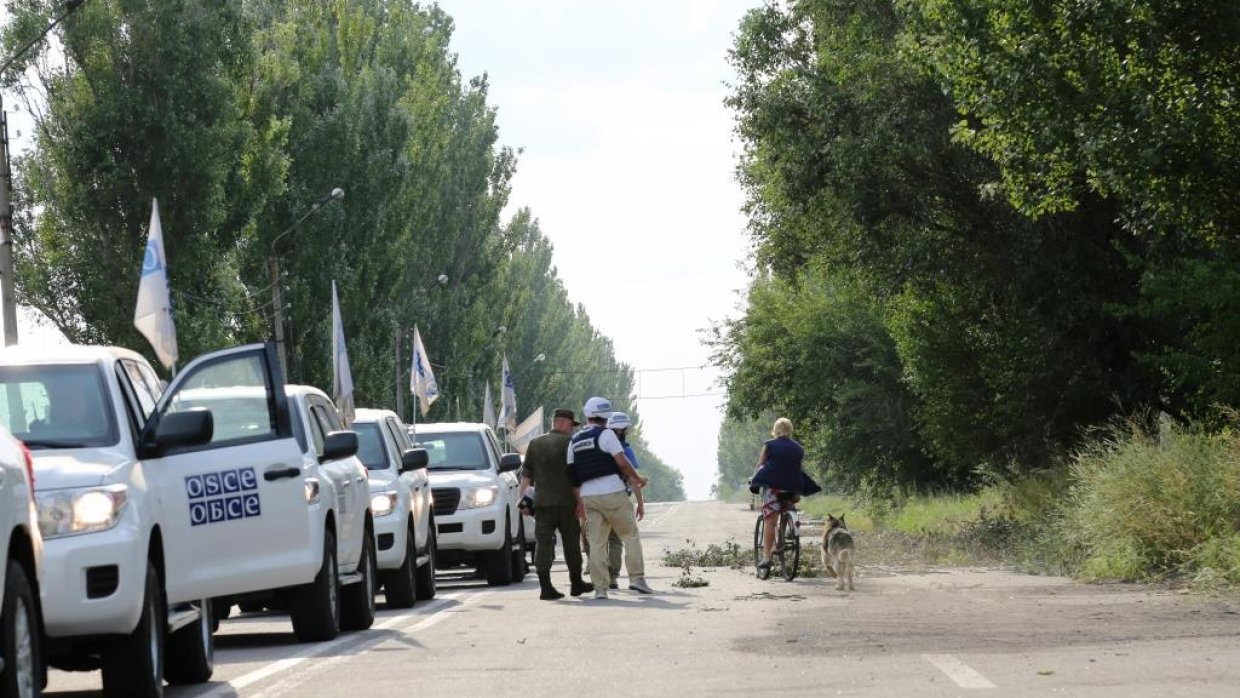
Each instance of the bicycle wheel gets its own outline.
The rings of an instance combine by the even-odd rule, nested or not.
[[[765,580],[770,577],[770,572],[769,568],[764,570],[759,566],[762,561],[763,549],[764,518],[759,514],[755,527],[754,538],[754,564],[757,578]]]
[[[784,511],[780,517],[780,530],[779,537],[782,543],[783,552],[781,573],[786,581],[792,581],[796,576],[799,570],[800,545],[799,540],[799,533],[792,515]]]

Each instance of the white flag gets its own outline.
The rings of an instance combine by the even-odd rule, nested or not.
[[[153,199],[149,232],[144,257],[134,317],[134,326],[151,344],[160,362],[170,370],[177,361],[178,354],[166,266],[166,260],[157,200]]]
[[[485,388],[483,412],[483,422],[493,429],[497,428],[497,419],[492,395],[489,382],[488,380]]]
[[[424,346],[418,329],[415,324],[411,376],[411,392],[419,399],[422,417],[426,417],[432,403],[439,397],[440,393]]]
[[[354,416],[353,384],[346,346],[342,320],[335,281],[332,281],[332,342],[333,364],[333,398],[346,427],[352,423]]]
[[[508,361],[505,354],[502,364],[502,383],[501,410],[497,421],[509,432],[515,431],[517,423],[517,408],[514,382]]]
[[[508,434],[508,441],[512,448],[517,452],[524,455],[530,441],[544,433],[544,408],[540,406],[513,430]]]

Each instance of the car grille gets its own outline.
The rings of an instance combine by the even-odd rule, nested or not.
[[[434,488],[432,491],[434,502],[434,512],[436,516],[452,515],[457,509],[460,501],[461,491],[456,488]]]

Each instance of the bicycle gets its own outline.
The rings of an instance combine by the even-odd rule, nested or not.
[[[778,495],[782,504],[778,519],[775,544],[772,550],[772,566],[764,570],[760,565],[763,554],[763,538],[765,523],[765,517],[760,513],[755,526],[754,539],[754,560],[756,575],[759,579],[768,579],[773,569],[778,565],[779,572],[786,581],[792,581],[798,573],[801,547],[799,533],[799,511],[795,506],[800,497],[796,492],[782,492]]]

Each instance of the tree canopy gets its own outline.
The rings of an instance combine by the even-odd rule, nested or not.
[[[131,321],[152,199],[159,199],[181,356],[187,357],[224,346],[268,339],[272,332],[272,284],[280,283],[285,309],[289,381],[330,386],[331,283],[338,285],[358,405],[394,407],[398,392],[408,392],[410,341],[416,323],[443,392],[427,420],[481,420],[486,382],[497,388],[502,356],[507,355],[516,377],[520,413],[580,404],[591,394],[605,395],[632,411],[633,375],[581,307],[571,302],[552,264],[552,247],[528,209],[505,216],[519,153],[502,145],[486,76],[462,77],[449,46],[454,24],[443,9],[394,0],[158,0],[92,0],[73,13],[58,29],[58,41],[28,55],[13,87],[36,115],[35,147],[16,164],[19,189],[16,247],[20,301],[44,312],[71,340],[148,349]],[[42,28],[62,4],[52,0],[13,3],[4,44],[16,46]],[[678,473],[657,460],[641,440],[663,498],[683,498]],[[322,196],[338,186],[346,195],[305,215]],[[272,259],[282,272],[273,282]]]
[[[1207,420],[1240,403],[1237,385],[1236,203],[1226,194],[1237,180],[1235,79],[1240,63],[1234,43],[1240,12],[1221,3],[1095,2],[988,0],[794,0],[751,10],[741,23],[731,55],[739,76],[729,99],[743,148],[738,167],[755,247],[754,275],[744,316],[717,326],[711,343],[726,372],[731,412],[737,419],[771,409],[805,426],[814,464],[829,482],[844,488],[971,486],[985,477],[1050,466],[1078,445],[1085,430],[1119,416],[1164,411],[1184,421]]]

